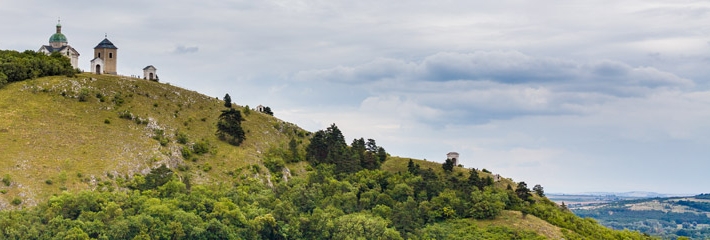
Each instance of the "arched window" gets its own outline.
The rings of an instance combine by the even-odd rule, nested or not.
[[[112,58],[112,53],[109,53],[109,58]]]
[[[97,57],[100,58],[101,58],[101,53],[99,53],[101,52],[97,53]]]

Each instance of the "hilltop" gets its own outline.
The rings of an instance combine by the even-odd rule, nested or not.
[[[0,208],[10,208],[9,201],[19,196],[25,204],[33,205],[65,190],[75,191],[115,185],[114,180],[121,177],[126,178],[136,173],[146,174],[152,169],[164,164],[173,169],[181,169],[194,173],[192,178],[195,183],[217,183],[229,181],[235,177],[234,172],[238,169],[261,163],[262,158],[273,149],[285,148],[291,139],[296,139],[301,150],[308,141],[306,137],[309,133],[295,125],[256,111],[244,111],[244,107],[237,105],[232,106],[245,112],[243,126],[248,136],[239,148],[218,140],[215,135],[218,116],[225,108],[222,100],[166,84],[125,77],[106,75],[81,74],[76,77],[48,77],[13,83],[0,90],[0,177],[11,179],[11,186],[2,188],[8,193],[0,195]],[[183,147],[197,145],[207,147],[207,152],[201,155],[193,154],[186,159],[182,154]],[[185,144],[178,143],[178,134],[182,137]]]
[[[643,235],[634,232],[609,230],[589,219],[582,219],[547,199],[541,192],[530,191],[524,183],[505,178],[494,181],[489,171],[454,167],[447,170],[437,163],[388,155],[372,141],[356,140],[349,147],[335,124],[326,130],[310,133],[293,124],[236,104],[231,107],[242,112],[246,140],[237,147],[216,138],[218,117],[226,108],[223,100],[167,84],[120,76],[80,74],[73,77],[57,76],[13,82],[0,89],[0,209],[0,235],[8,238],[145,239],[197,238],[204,239],[344,239],[356,237],[390,239],[546,239],[646,239]]]

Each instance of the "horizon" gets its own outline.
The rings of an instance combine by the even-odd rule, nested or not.
[[[710,27],[705,26],[710,17],[710,4],[702,2],[644,1],[624,1],[611,3],[567,2],[453,2],[446,4],[429,1],[407,4],[372,2],[179,2],[120,2],[108,7],[86,1],[41,3],[44,7],[36,10],[37,1],[3,3],[0,19],[10,24],[0,26],[1,31],[14,37],[0,39],[0,49],[34,51],[47,44],[59,17],[69,44],[80,52],[79,67],[88,72],[93,49],[106,35],[118,48],[118,74],[141,75],[143,66],[155,65],[160,81],[222,99],[227,92],[238,105],[269,106],[277,117],[313,132],[335,123],[349,141],[354,138],[373,138],[392,155],[443,162],[448,152],[459,152],[462,166],[488,170],[530,185],[541,184],[547,192],[651,192],[671,194],[708,193],[707,187],[697,184],[710,180],[704,170],[709,168],[710,120],[710,68]]]

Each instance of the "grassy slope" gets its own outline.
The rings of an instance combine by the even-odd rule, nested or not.
[[[252,110],[243,123],[247,138],[241,147],[235,147],[218,140],[215,136],[217,118],[224,108],[223,101],[190,91],[165,84],[130,78],[104,75],[82,74],[76,78],[51,77],[14,83],[0,89],[0,177],[9,176],[12,180],[11,186],[0,185],[7,194],[0,194],[0,209],[9,207],[9,202],[15,198],[23,199],[23,205],[32,205],[64,189],[72,190],[93,189],[98,182],[109,180],[110,176],[129,176],[137,172],[147,173],[151,168],[164,164],[173,167],[180,165],[189,166],[195,182],[202,183],[229,181],[233,176],[227,173],[251,164],[259,164],[263,155],[273,147],[285,147],[292,136],[299,139],[297,132],[306,133],[293,124],[283,122],[273,117]],[[175,135],[178,131],[188,134],[190,144],[204,140],[212,147],[212,153],[197,157],[194,161],[183,161],[180,149],[184,146],[177,143]],[[148,124],[138,124],[134,121],[119,118],[119,112],[128,111],[140,118],[150,120]],[[165,135],[170,141],[165,147],[153,138],[154,128],[164,129]],[[79,102],[77,97],[82,88],[89,91],[88,102]],[[119,106],[111,101],[118,92],[126,102]],[[102,102],[96,97],[97,93],[104,94],[106,101]]]

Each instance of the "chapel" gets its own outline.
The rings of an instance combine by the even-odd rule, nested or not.
[[[55,52],[58,52],[62,55],[70,59],[70,62],[73,68],[78,69],[78,58],[80,55],[77,50],[70,46],[68,43],[67,37],[61,32],[62,28],[60,21],[59,20],[56,26],[56,33],[50,36],[49,41],[49,45],[42,45],[38,51],[38,52],[43,53],[49,55]]]
[[[94,59],[91,60],[91,72],[97,74],[108,74],[117,75],[117,47],[105,36],[104,40],[101,41],[94,49]]]

